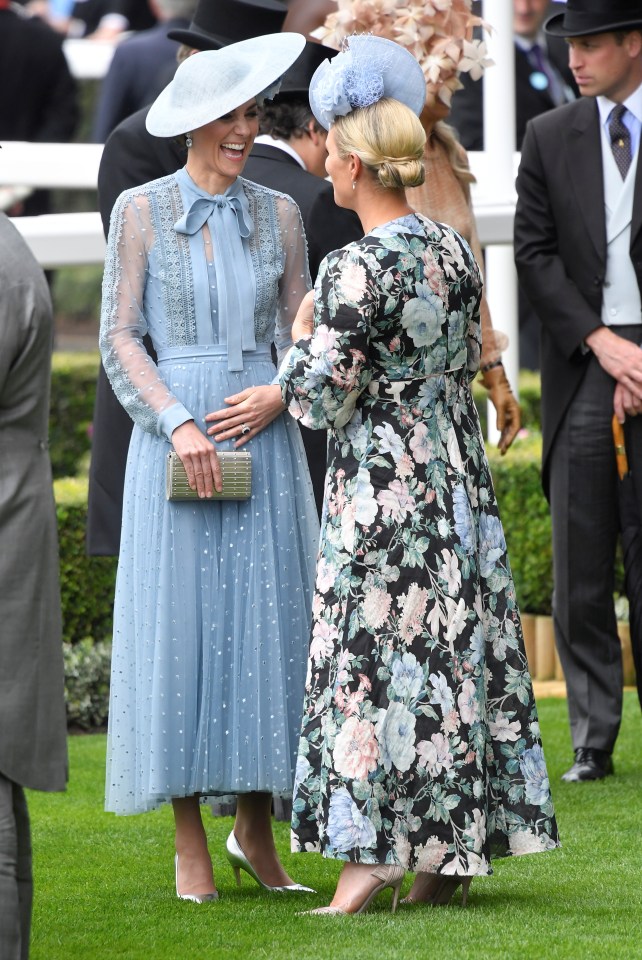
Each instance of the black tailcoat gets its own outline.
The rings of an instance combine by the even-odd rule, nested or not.
[[[550,451],[557,431],[586,371],[587,356],[582,347],[585,337],[601,323],[602,290],[605,277],[607,253],[599,115],[594,98],[583,98],[538,117],[529,123],[523,145],[517,182],[518,198],[515,221],[515,256],[520,281],[542,324],[541,376],[542,380],[543,481],[547,492]],[[630,251],[639,286],[642,291],[642,163],[638,162],[635,187]]]

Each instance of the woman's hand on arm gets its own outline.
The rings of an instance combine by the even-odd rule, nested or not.
[[[214,489],[220,493],[223,488],[221,471],[216,451],[211,441],[207,439],[192,420],[188,420],[172,431],[171,439],[174,449],[180,458],[186,471],[190,487],[197,490],[199,497],[211,497]]]
[[[232,439],[236,440],[235,447],[239,448],[265,428],[285,410],[282,400],[280,387],[275,384],[251,387],[225,399],[227,408],[209,413],[205,418],[206,422],[215,424],[207,429],[208,435],[213,437],[216,442]],[[244,432],[245,427],[251,428]]]
[[[312,336],[314,323],[313,319],[314,307],[314,290],[310,290],[302,300],[293,323],[291,334],[293,344],[304,338],[309,338]]]

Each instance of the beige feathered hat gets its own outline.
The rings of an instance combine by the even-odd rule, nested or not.
[[[432,84],[440,84],[439,98],[449,104],[452,93],[462,86],[457,75],[467,71],[473,79],[479,79],[492,61],[488,59],[484,40],[473,39],[473,29],[477,26],[489,27],[472,12],[472,0],[371,0],[337,0],[337,8],[312,35],[328,46],[340,49],[344,39],[350,35],[368,33],[395,41],[413,54],[422,67],[426,81]]]

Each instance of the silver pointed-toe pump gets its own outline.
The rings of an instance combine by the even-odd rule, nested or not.
[[[233,831],[229,835],[226,842],[226,852],[227,858],[234,872],[237,884],[241,886],[241,878],[240,873],[242,869],[264,889],[273,892],[290,892],[315,893],[316,891],[306,886],[296,883],[280,886],[271,886],[263,882],[258,875],[238,842]]]
[[[215,901],[219,899],[218,891],[206,894],[180,894],[178,887],[178,853],[175,856],[175,876],[176,894],[179,899],[196,903],[203,903]]]

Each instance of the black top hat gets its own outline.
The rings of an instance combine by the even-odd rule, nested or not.
[[[642,5],[640,0],[567,0],[565,12],[553,16],[545,24],[545,31],[550,35],[562,37],[575,37],[627,29],[642,28]]]
[[[218,49],[234,43],[259,36],[280,32],[287,10],[286,6],[277,0],[199,0],[190,28],[169,30],[167,37],[199,50]]]
[[[289,70],[285,73],[280,87],[278,96],[286,94],[303,94],[307,96],[311,79],[317,68],[324,60],[332,59],[339,51],[315,42],[307,41],[302,53]]]

